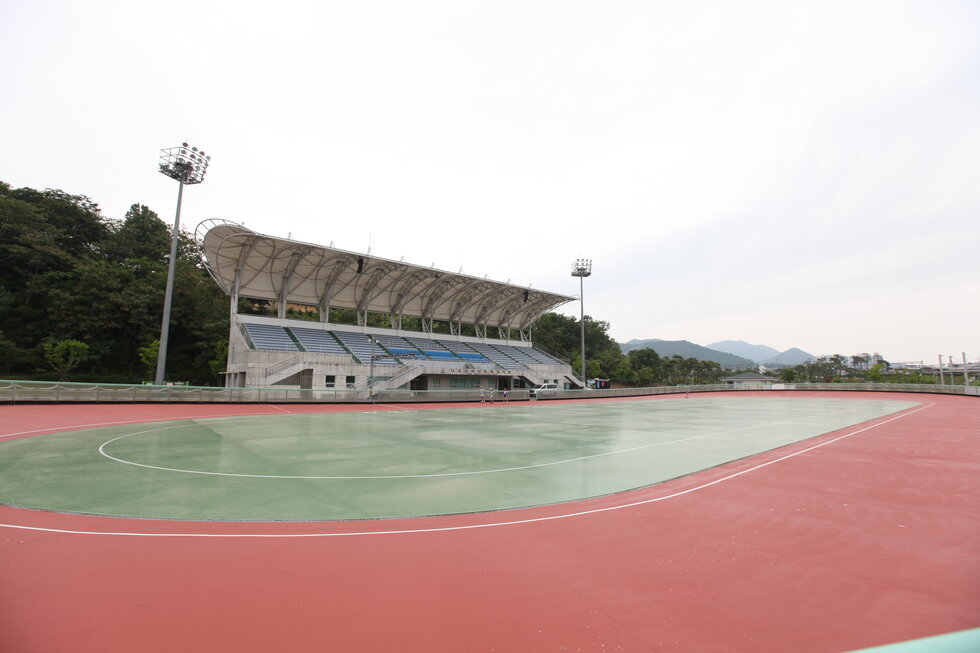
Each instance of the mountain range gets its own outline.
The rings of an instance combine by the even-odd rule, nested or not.
[[[755,368],[760,364],[768,366],[793,366],[814,358],[814,356],[797,348],[792,348],[783,352],[764,345],[752,345],[743,341],[721,341],[704,347],[685,340],[675,341],[668,341],[657,339],[635,339],[619,345],[624,353],[633,350],[647,348],[653,349],[662,357],[670,357],[674,355],[701,360],[708,360],[716,362],[726,369],[746,369]]]
[[[816,356],[795,347],[782,352],[765,345],[754,345],[741,341],[735,341],[727,340],[706,345],[707,348],[728,353],[746,358],[761,364],[769,366],[781,365],[786,366],[794,366],[816,358]]]
[[[647,339],[639,340],[635,339],[620,345],[622,351],[626,353],[632,350],[648,348],[653,349],[662,357],[668,358],[675,355],[685,358],[694,358],[698,360],[708,360],[716,362],[726,369],[748,369],[758,366],[754,361],[736,355],[707,348],[685,340],[675,341],[668,341],[657,339]]]

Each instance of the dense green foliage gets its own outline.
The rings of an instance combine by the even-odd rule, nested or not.
[[[139,351],[153,346],[159,334],[170,244],[170,228],[145,206],[135,203],[121,220],[107,219],[91,199],[54,190],[14,189],[0,181],[0,373],[10,376],[48,378],[133,382],[153,378]],[[219,341],[228,337],[228,303],[201,265],[195,241],[185,234],[180,234],[168,358],[168,379],[200,384],[216,382],[208,364]],[[75,341],[86,347],[65,344]]]
[[[64,340],[55,342],[46,342],[41,345],[45,359],[51,368],[60,375],[58,380],[67,380],[67,374],[83,363],[89,356],[89,348],[87,344],[76,340]]]

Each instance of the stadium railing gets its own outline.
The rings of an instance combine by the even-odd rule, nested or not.
[[[137,385],[9,380],[0,382],[0,403],[403,403],[480,402],[479,389],[435,390],[391,390],[375,391],[363,389],[230,388],[218,387]],[[766,391],[781,392],[798,390],[876,392],[931,393],[980,396],[980,387],[956,385],[865,383],[812,383],[808,384],[758,384],[673,386],[638,388],[619,388],[603,390],[563,390],[538,393],[537,401],[643,396],[713,392]],[[509,401],[522,401],[530,399],[529,390],[510,390]],[[494,398],[498,403],[504,399],[499,391]]]

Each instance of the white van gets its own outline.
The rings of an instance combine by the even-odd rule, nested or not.
[[[555,383],[546,383],[538,386],[530,390],[530,397],[536,397],[537,393],[544,392],[550,392],[560,390],[559,386]]]

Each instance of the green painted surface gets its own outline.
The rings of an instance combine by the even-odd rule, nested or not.
[[[969,630],[962,631],[926,638],[906,641],[894,644],[864,649],[851,653],[975,653],[980,650],[980,627]]]
[[[620,402],[484,405],[463,409],[412,409],[384,412],[289,414],[165,422],[73,431],[0,443],[0,503],[61,511],[154,518],[225,520],[324,520],[417,516],[493,510],[554,503],[603,495],[649,485],[912,407],[914,402],[836,399],[693,397],[685,399]]]

